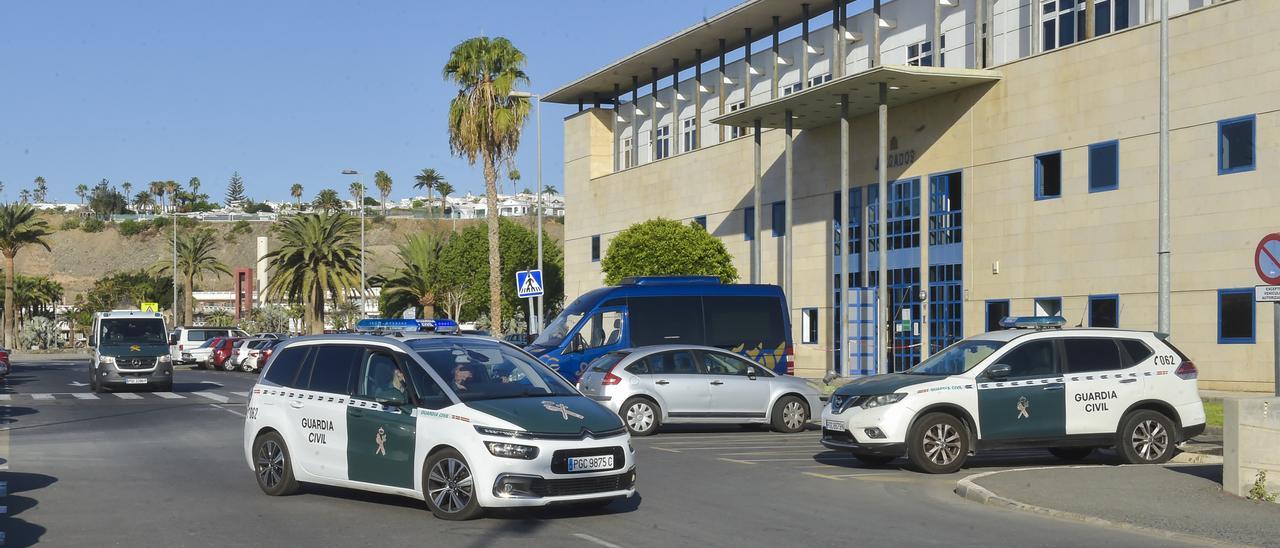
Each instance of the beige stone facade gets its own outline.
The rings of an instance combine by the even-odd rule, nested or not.
[[[1009,299],[1013,315],[1030,315],[1036,297],[1059,297],[1070,324],[1085,322],[1089,295],[1118,294],[1120,327],[1155,330],[1158,149],[1158,27],[1153,22],[994,67],[1002,80],[889,110],[889,132],[900,150],[916,151],[913,163],[888,170],[890,181],[918,177],[962,169],[963,249],[963,333],[968,336],[985,330],[986,300]],[[1259,285],[1252,263],[1258,238],[1280,229],[1280,188],[1275,180],[1280,160],[1280,59],[1273,49],[1280,26],[1280,1],[1234,0],[1171,18],[1172,340],[1198,364],[1202,388],[1263,391],[1272,389],[1272,325],[1269,305],[1257,305],[1253,344],[1218,343],[1218,290]],[[591,236],[600,235],[603,255],[612,236],[629,225],[659,216],[687,220],[706,215],[708,230],[723,240],[745,280],[750,272],[751,243],[744,238],[743,216],[753,200],[753,137],[731,140],[615,172],[614,111],[590,108],[565,120],[566,296],[570,299],[602,284],[603,275],[591,256]],[[833,195],[839,188],[839,132],[834,125],[796,133],[794,153],[794,287],[790,296],[798,375],[818,377],[833,365]],[[782,199],[784,132],[766,129],[761,135],[764,172],[761,237],[762,283],[781,283],[783,238],[772,237],[768,204]],[[1218,121],[1256,115],[1256,169],[1224,175],[1218,174]],[[876,119],[874,115],[852,119],[849,151],[854,187],[875,183]],[[1088,146],[1114,140],[1119,142],[1119,187],[1091,194],[1088,188]],[[1054,150],[1062,153],[1062,197],[1036,201],[1034,189],[1035,155]],[[817,344],[801,344],[799,310],[818,307],[820,330]]]

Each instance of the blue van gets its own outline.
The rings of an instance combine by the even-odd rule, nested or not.
[[[715,276],[657,276],[624,278],[621,284],[589,291],[571,303],[526,349],[574,383],[588,363],[604,353],[626,348],[664,344],[681,344],[714,346],[741,354],[780,374],[794,374],[794,363],[790,321],[786,300],[781,288],[775,285],[722,284]]]

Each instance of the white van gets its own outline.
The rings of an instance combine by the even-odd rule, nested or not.
[[[171,360],[176,364],[183,364],[182,355],[183,349],[188,350],[199,347],[207,340],[217,337],[248,337],[247,333],[239,329],[224,327],[179,327],[172,332],[169,342]]]

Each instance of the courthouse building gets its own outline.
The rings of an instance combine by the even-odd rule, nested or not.
[[[599,261],[620,229],[658,216],[697,222],[727,245],[744,282],[779,284],[791,306],[797,375],[817,377],[903,369],[958,338],[995,328],[1005,315],[1062,315],[1070,324],[1156,330],[1157,316],[1161,0],[812,0],[750,0],[561,87],[544,100],[580,106],[565,122],[566,292],[570,299],[603,284]],[[1202,388],[1270,391],[1272,380],[1272,313],[1253,302],[1255,246],[1263,235],[1280,230],[1280,181],[1276,181],[1280,105],[1280,2],[1273,0],[1169,0],[1171,340],[1198,364]]]

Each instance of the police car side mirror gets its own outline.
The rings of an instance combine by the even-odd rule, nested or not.
[[[380,404],[387,406],[399,407],[407,404],[407,400],[405,394],[399,390],[391,389],[385,389],[378,392],[375,397],[375,401]]]
[[[985,373],[986,376],[994,380],[1001,380],[1007,378],[1011,373],[1012,367],[1007,364],[998,363],[988,368]]]

